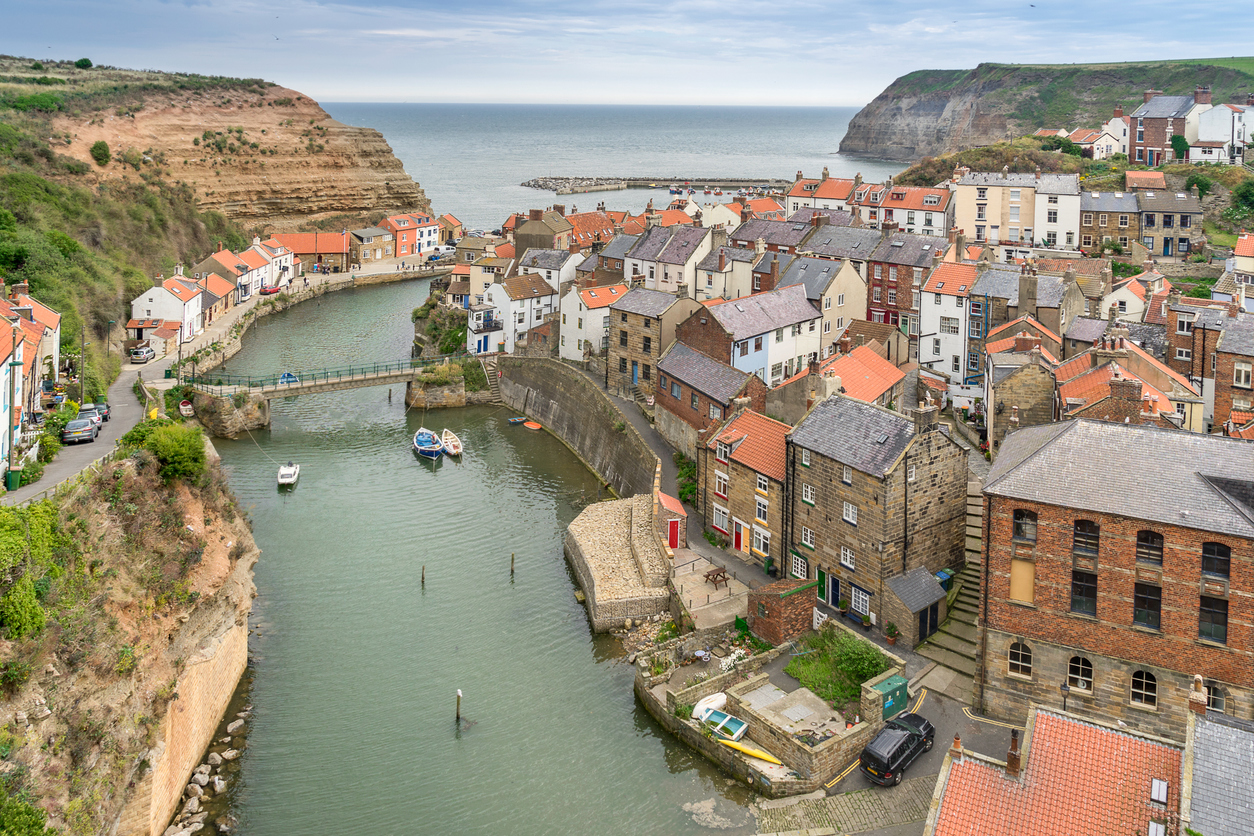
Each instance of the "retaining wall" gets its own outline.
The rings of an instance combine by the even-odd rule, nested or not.
[[[499,360],[501,398],[505,404],[537,421],[571,448],[581,460],[621,497],[652,492],[660,462],[633,426],[627,422],[609,399],[588,377],[563,363],[549,359],[503,356]]]
[[[666,588],[642,590],[642,594],[637,596],[599,600],[594,577],[576,532],[568,530],[564,550],[566,558],[576,575],[577,581],[585,595],[589,619],[593,632],[605,632],[622,626],[626,619],[643,619],[669,612],[669,592]]]

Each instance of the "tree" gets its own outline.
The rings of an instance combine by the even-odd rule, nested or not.
[[[87,69],[92,68],[93,64],[91,60],[86,58],[81,58],[74,62],[74,66],[80,69]]]
[[[1182,162],[1187,159],[1190,146],[1186,138],[1182,135],[1178,134],[1174,134],[1171,138],[1171,145],[1176,159]]]
[[[1199,199],[1205,196],[1213,186],[1213,181],[1208,177],[1199,173],[1190,174],[1186,181],[1185,186],[1186,190],[1191,190],[1195,184],[1198,188]]]
[[[92,145],[89,152],[91,156],[99,166],[104,167],[111,161],[111,153],[108,145],[104,140],[99,140]]]

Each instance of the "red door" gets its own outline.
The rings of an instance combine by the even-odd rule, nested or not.
[[[734,522],[733,546],[736,551],[743,551],[742,545],[743,537],[743,530],[742,525],[738,522]]]
[[[668,521],[668,539],[669,547],[674,549],[679,547],[679,534],[680,528],[678,519],[672,519]]]

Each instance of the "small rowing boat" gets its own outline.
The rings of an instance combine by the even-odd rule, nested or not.
[[[443,429],[441,437],[441,443],[444,453],[453,456],[460,456],[463,451],[463,447],[462,443],[456,434],[450,429]]]
[[[439,439],[434,432],[426,428],[420,428],[415,434],[413,441],[413,446],[420,456],[432,459],[438,458],[443,453],[443,447]]]
[[[716,737],[715,739],[719,742],[729,747],[737,750],[751,757],[757,758],[773,764],[782,765],[782,762],[772,755],[764,751],[744,744],[737,741]]]
[[[520,416],[516,417],[508,418],[508,423],[512,425],[517,424],[521,424],[527,421],[527,418],[524,416]]]
[[[531,430],[538,430],[542,429],[542,425],[537,422],[527,421],[523,425],[526,429]]]
[[[179,412],[184,417],[194,417],[194,408],[192,402],[188,400],[182,400],[179,405]]]
[[[277,482],[279,486],[288,486],[295,485],[299,477],[300,466],[290,461],[288,463],[279,467],[277,477]]]
[[[728,714],[709,705],[703,705],[700,709],[694,708],[693,717],[710,729],[718,737],[738,741],[742,738],[747,730],[748,722]]]

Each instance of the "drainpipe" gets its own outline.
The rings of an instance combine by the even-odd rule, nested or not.
[[[981,615],[978,621],[977,628],[979,632],[979,649],[977,658],[976,685],[977,692],[975,703],[981,713],[985,712],[984,694],[985,680],[983,669],[987,651],[987,629],[989,589],[989,537],[991,522],[991,500],[983,496],[982,547]]]
[[[906,574],[907,566],[909,542],[908,529],[908,501],[909,479],[909,459],[907,455],[903,460],[906,480],[903,486],[903,542],[902,565],[901,570],[903,575]]]
[[[792,550],[792,533],[794,525],[795,511],[792,504],[793,500],[790,484],[793,480],[788,476],[795,473],[795,448],[791,440],[786,438],[786,468],[783,494],[784,510],[782,540],[780,552],[781,568],[790,559],[789,555]],[[815,576],[817,579],[817,562],[815,567]]]

